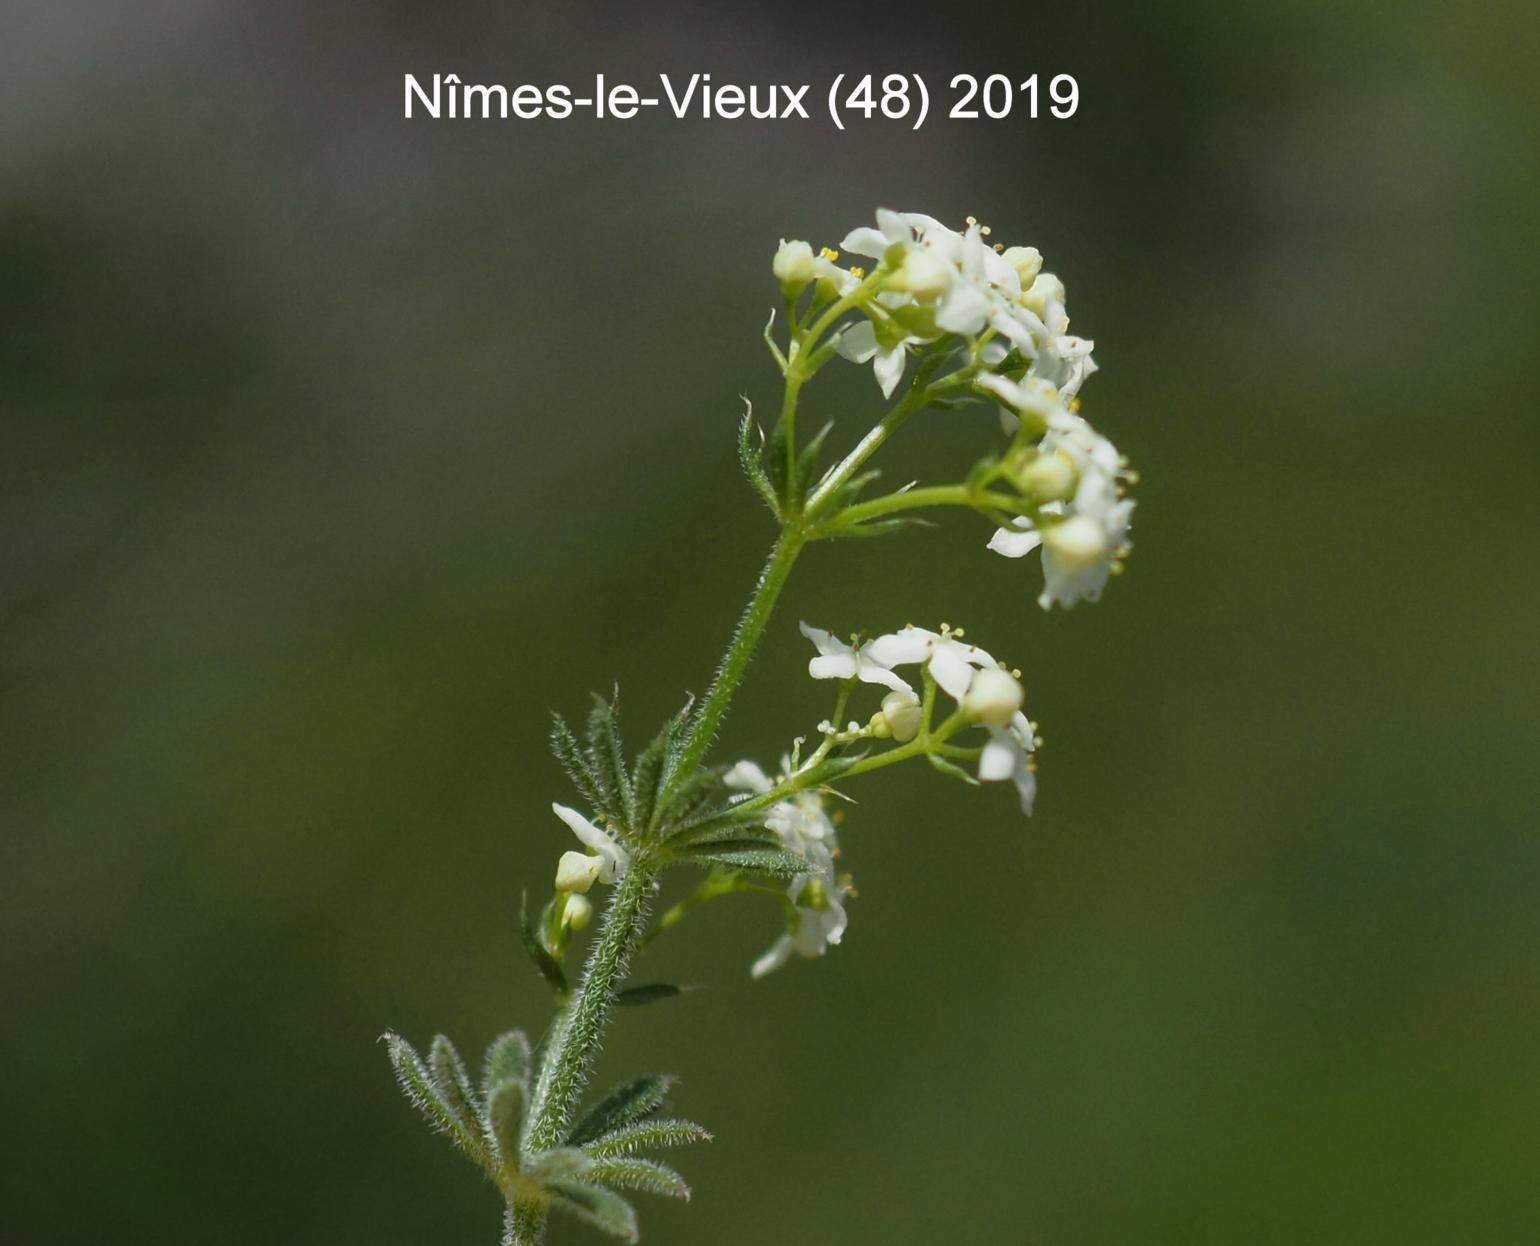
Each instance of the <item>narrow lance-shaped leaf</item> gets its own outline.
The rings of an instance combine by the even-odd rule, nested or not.
[[[587,723],[585,756],[599,781],[605,798],[605,808],[613,821],[629,820],[629,812],[634,802],[634,795],[629,790],[629,776],[626,770],[616,717],[617,709],[615,704],[596,695]]]
[[[645,1075],[614,1088],[590,1108],[574,1125],[568,1135],[567,1142],[580,1145],[650,1115],[661,1106],[675,1079],[664,1075]]]
[[[705,867],[720,866],[744,872],[779,878],[791,878],[809,871],[809,863],[805,858],[778,848],[770,847],[758,841],[728,841],[680,854],[680,859]]]
[[[528,1176],[543,1184],[580,1178],[584,1177],[591,1165],[591,1160],[583,1150],[573,1147],[560,1147],[531,1156],[524,1170]]]
[[[770,480],[765,471],[760,457],[763,445],[763,437],[761,433],[758,445],[754,445],[752,408],[745,399],[746,408],[739,425],[738,450],[740,467],[755,490],[775,514],[779,515],[780,507]]]
[[[532,1056],[527,1035],[521,1030],[515,1029],[498,1036],[490,1044],[484,1057],[481,1088],[485,1099],[499,1086],[511,1081],[521,1082],[527,1085],[532,1067]]]
[[[647,1119],[620,1127],[586,1144],[586,1151],[595,1159],[631,1154],[637,1151],[653,1148],[668,1148],[711,1141],[713,1136],[703,1127],[691,1121],[667,1119]]]
[[[619,1006],[640,1006],[675,997],[683,993],[685,988],[673,983],[655,982],[628,987],[616,992],[613,1000]]]
[[[629,1156],[595,1160],[585,1175],[585,1179],[624,1189],[633,1189],[688,1200],[691,1190],[680,1174],[666,1165],[651,1160]]]
[[[486,1099],[486,1131],[506,1165],[510,1161],[516,1166],[522,1150],[522,1134],[526,1113],[528,1095],[526,1083],[521,1080],[511,1079],[501,1083],[491,1090]]]
[[[608,808],[597,777],[593,772],[572,730],[561,716],[553,714],[553,722],[550,738],[552,751],[584,801],[597,813],[609,817],[614,811]]]
[[[548,1187],[553,1207],[613,1236],[632,1243],[639,1239],[635,1211],[625,1199],[609,1190],[577,1183],[559,1182]]]
[[[478,1137],[467,1130],[452,1110],[440,1098],[428,1069],[410,1043],[394,1032],[388,1032],[382,1037],[403,1092],[436,1129],[446,1134],[469,1155],[481,1162],[484,1158],[483,1148]]]
[[[440,1099],[462,1123],[467,1131],[475,1132],[477,1128],[478,1114],[475,1100],[465,1065],[454,1045],[445,1035],[439,1034],[432,1040],[427,1063],[433,1085]]]

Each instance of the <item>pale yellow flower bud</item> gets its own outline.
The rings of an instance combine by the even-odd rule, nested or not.
[[[559,858],[555,881],[556,888],[563,892],[587,893],[600,874],[603,863],[600,857],[575,851],[566,851]]]
[[[922,712],[920,700],[913,691],[895,690],[886,695],[882,703],[881,716],[892,738],[898,743],[906,743],[914,739],[918,733],[922,722]]]
[[[809,243],[797,240],[789,241],[782,240],[772,263],[772,273],[787,290],[800,290],[814,278],[816,271],[813,252]]]
[[[986,668],[976,672],[963,699],[963,708],[971,717],[984,724],[1002,727],[1008,725],[1021,707],[1024,697],[1022,686],[1009,672],[996,668]]]
[[[563,926],[573,931],[581,931],[589,925],[593,915],[593,905],[582,894],[571,894],[567,896],[561,920]]]
[[[1107,536],[1101,525],[1088,516],[1078,514],[1046,528],[1043,534],[1044,546],[1052,552],[1066,571],[1072,572],[1086,570],[1095,566],[1107,557],[1109,552]]]
[[[1012,246],[1004,252],[1002,258],[1014,267],[1019,275],[1023,290],[1029,289],[1041,270],[1043,259],[1037,248],[1029,246]]]

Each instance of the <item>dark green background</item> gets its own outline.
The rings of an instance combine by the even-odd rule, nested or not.
[[[734,472],[739,393],[772,410],[777,378],[759,343],[779,236],[835,242],[879,204],[992,222],[1001,240],[1035,242],[1068,282],[1076,328],[1099,342],[1087,410],[1141,468],[1136,555],[1101,606],[1043,616],[1036,568],[989,556],[981,522],[808,554],[724,735],[722,758],[774,755],[828,711],[795,620],[845,631],[947,619],[1021,666],[1046,738],[1038,816],[920,770],[866,785],[845,837],[861,890],[844,947],[754,985],[745,970],[776,930],[772,911],[724,903],[646,967],[711,989],[622,1018],[601,1072],[680,1071],[676,1106],[720,1135],[679,1162],[698,1187],[692,1206],[646,1205],[647,1240],[672,1243],[1519,1243],[1540,1240],[1536,767],[1536,112],[1533,5],[1281,5],[1268,14],[1197,0],[1171,7],[766,11],[269,4],[24,6],[0,19],[0,646],[0,966],[5,994],[0,1236],[10,1243],[491,1243],[497,1199],[396,1097],[376,1035],[449,1030],[473,1051],[508,1024],[543,1025],[549,1002],[514,946],[517,893],[572,843],[546,807],[564,788],[541,743],[547,714],[619,679],[638,735],[706,679],[773,530]],[[853,127],[811,123],[402,122],[401,74],[456,71],[469,81],[645,80],[662,70],[761,83],[893,70],[1077,74],[1084,102],[1074,120]],[[904,432],[891,478],[945,479],[991,443],[990,416],[931,416]],[[812,390],[806,408],[853,438],[874,410],[870,376],[848,369]]]

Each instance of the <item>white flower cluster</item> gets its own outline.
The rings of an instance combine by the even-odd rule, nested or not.
[[[844,901],[851,888],[848,878],[836,874],[835,863],[838,850],[835,828],[818,793],[803,791],[773,805],[765,812],[764,825],[775,833],[786,850],[807,860],[810,869],[792,879],[786,892],[794,914],[786,932],[751,966],[752,977],[760,978],[785,964],[793,953],[813,959],[841,941],[848,922]],[[752,796],[772,791],[773,782],[755,762],[741,760],[723,776],[728,787]]]
[[[919,725],[918,702],[908,684],[891,669],[896,666],[920,665],[928,669],[935,682],[974,720],[987,728],[990,738],[980,754],[977,776],[983,782],[1011,780],[1017,788],[1023,813],[1030,814],[1037,789],[1032,755],[1036,745],[1036,730],[1021,708],[1025,696],[1017,676],[977,645],[966,642],[962,631],[942,625],[940,633],[909,625],[897,632],[880,636],[858,647],[844,644],[829,633],[802,623],[802,628],[819,652],[808,664],[813,678],[852,678],[897,689],[884,700],[882,714],[895,740],[913,739]]]
[[[928,215],[878,210],[876,226],[851,230],[842,243],[843,250],[878,261],[868,297],[855,303],[865,318],[842,332],[839,353],[859,363],[871,362],[884,396],[891,396],[901,380],[911,351],[956,336],[977,348],[976,391],[1003,404],[1007,433],[1022,433],[1037,445],[1025,449],[1017,481],[1033,511],[998,531],[988,547],[1013,559],[1042,546],[1046,581],[1039,604],[1069,606],[1082,599],[1095,600],[1128,551],[1127,537],[1133,502],[1123,497],[1123,483],[1129,476],[1115,447],[1079,414],[1078,390],[1096,368],[1091,341],[1070,335],[1064,283],[1044,270],[1036,247],[988,244],[989,229],[970,218],[964,231],[954,231]],[[806,242],[783,242],[772,267],[789,293],[815,281],[829,297],[852,295],[867,281],[864,268],[841,269],[836,251],[814,253]]]

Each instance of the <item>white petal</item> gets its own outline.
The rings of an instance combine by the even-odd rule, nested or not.
[[[812,626],[803,621],[799,625],[799,629],[803,635],[813,643],[821,655],[849,654],[853,651],[847,646],[834,638],[830,632]]]
[[[991,728],[989,741],[984,746],[980,756],[977,775],[980,780],[986,782],[1006,780],[1012,776],[1021,748],[1005,729]]]
[[[913,691],[912,687],[895,673],[871,658],[864,649],[859,659],[856,673],[863,682],[884,686],[894,691]]]
[[[863,651],[867,657],[885,667],[923,662],[929,655],[934,642],[939,638],[936,634],[925,629],[911,626],[894,633],[879,636],[865,646]]]
[[[1035,530],[1015,531],[998,528],[988,543],[988,549],[1011,558],[1022,557],[1038,547],[1042,540],[1041,533]]]
[[[569,807],[553,802],[552,810],[573,832],[580,841],[599,855],[604,863],[599,876],[600,880],[607,883],[614,881],[618,871],[623,868],[630,857],[623,846],[577,811]]]
[[[843,654],[832,654],[816,657],[810,660],[808,668],[810,675],[816,679],[848,679],[857,673],[857,659],[851,651]]]
[[[761,978],[786,964],[793,952],[793,944],[790,935],[782,935],[769,950],[754,962],[751,968],[751,976],[756,979]]]
[[[876,212],[877,224],[890,245],[894,243],[912,241],[913,234],[910,226],[904,215],[884,208],[878,208]]]
[[[964,282],[958,282],[939,304],[936,315],[936,322],[939,327],[950,332],[968,334],[974,334],[980,331],[988,320],[989,301],[982,291]]]
[[[957,701],[961,702],[973,677],[973,669],[954,646],[937,646],[933,651],[929,666],[931,673],[938,685]]]
[[[906,360],[906,350],[903,343],[892,348],[878,351],[874,365],[875,375],[885,398],[890,397],[901,379],[904,371]]]
[[[841,250],[880,260],[886,253],[892,243],[881,231],[868,227],[860,227],[850,232],[841,243]]]
[[[863,320],[846,329],[838,340],[837,351],[843,358],[858,363],[865,363],[877,353],[878,348],[874,326],[869,320]]]
[[[772,786],[771,781],[760,766],[751,760],[745,760],[737,763],[723,775],[723,783],[730,788],[758,794],[768,792]]]

